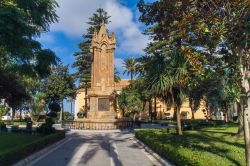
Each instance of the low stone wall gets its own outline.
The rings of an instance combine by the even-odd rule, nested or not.
[[[67,129],[71,129],[88,130],[105,130],[122,129],[126,129],[132,127],[132,121],[130,120],[121,119],[115,120],[113,119],[109,120],[91,119],[82,119],[84,120],[67,121],[63,121],[62,126],[63,128]]]

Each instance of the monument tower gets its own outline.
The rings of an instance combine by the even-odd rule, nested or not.
[[[92,61],[91,76],[91,88],[88,92],[89,102],[89,107],[90,109],[87,115],[87,119],[101,119],[105,120],[110,119],[115,119],[115,113],[113,109],[113,105],[111,99],[110,101],[110,96],[115,89],[114,74],[114,51],[116,47],[116,42],[114,33],[109,36],[106,31],[105,24],[102,24],[100,29],[98,33],[94,33],[91,44]]]

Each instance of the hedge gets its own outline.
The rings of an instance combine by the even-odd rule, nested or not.
[[[192,131],[185,131],[183,136],[179,136],[174,134],[175,132],[172,128],[169,132],[167,129],[158,129],[136,130],[135,133],[136,137],[150,147],[150,148],[163,157],[164,157],[174,164],[182,166],[218,166],[241,165],[246,165],[245,160],[244,145],[244,141],[242,137],[233,136],[237,130],[237,126],[222,126],[220,127],[208,128],[204,128],[200,130]]]
[[[65,138],[65,131],[57,131],[57,132],[43,137],[28,144],[22,145],[9,150],[0,154],[0,166],[9,166],[30,155],[33,153],[38,151],[49,145],[58,141],[64,138]]]

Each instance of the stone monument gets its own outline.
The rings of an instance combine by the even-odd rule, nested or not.
[[[102,24],[100,29],[98,33],[94,33],[91,44],[92,61],[91,78],[91,87],[88,92],[89,104],[90,109],[87,115],[87,119],[93,119],[108,120],[115,119],[115,113],[113,109],[113,104],[110,96],[115,89],[114,74],[114,51],[116,47],[116,42],[114,33],[109,36],[106,31],[105,24]]]

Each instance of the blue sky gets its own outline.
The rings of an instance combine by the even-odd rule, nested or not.
[[[117,43],[117,47],[115,51],[115,66],[120,73],[121,78],[128,78],[128,76],[123,74],[123,59],[130,57],[139,57],[144,54],[143,51],[149,41],[147,36],[144,36],[142,33],[145,28],[143,24],[138,21],[140,14],[136,6],[139,0],[57,0],[60,7],[56,10],[59,17],[59,22],[51,25],[50,32],[42,34],[39,40],[42,44],[44,48],[48,48],[54,51],[64,65],[69,65],[71,74],[75,72],[75,69],[71,68],[71,66],[74,61],[73,55],[78,49],[77,44],[83,40],[81,36],[85,33],[88,26],[86,23],[95,10],[100,7],[105,9],[111,17],[111,23],[107,27],[110,32],[115,32]],[[65,110],[69,112],[70,108],[69,103],[65,102]],[[146,0],[149,1],[154,1],[152,0]]]
[[[143,55],[143,50],[146,46],[148,42],[148,37],[143,35],[142,32],[145,28],[143,24],[138,21],[140,14],[136,6],[139,0],[69,0],[57,0],[60,6],[57,10],[57,13],[59,17],[59,22],[51,25],[50,32],[42,34],[39,40],[42,44],[44,48],[48,48],[54,51],[61,60],[63,64],[71,66],[74,61],[73,55],[78,49],[77,44],[82,41],[81,35],[86,32],[88,26],[86,23],[88,19],[97,8],[101,7],[105,9],[111,17],[111,23],[107,26],[110,32],[115,32],[117,43],[117,48],[115,52],[115,65],[119,72],[122,78],[127,78],[127,76],[122,74],[123,72],[123,59],[130,57],[138,57]],[[75,69],[70,68],[70,72],[73,73]]]

